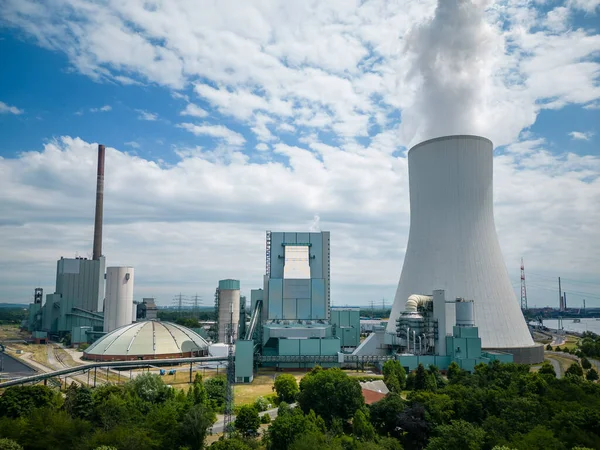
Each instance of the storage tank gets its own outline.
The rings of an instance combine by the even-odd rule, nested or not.
[[[233,341],[237,340],[238,327],[240,314],[240,281],[231,279],[219,280],[218,295],[218,343],[229,343],[227,338],[229,327],[233,326]]]
[[[471,327],[475,326],[474,317],[473,300],[466,300],[461,298],[457,298],[455,303],[456,321],[456,326],[463,327]]]
[[[396,333],[395,324],[409,295],[444,290],[447,298],[465,297],[475,299],[474,308],[483,348],[511,352],[518,363],[538,363],[544,360],[543,346],[534,344],[511,285],[496,234],[493,211],[493,145],[490,140],[477,136],[460,135],[435,138],[416,145],[408,153],[410,204],[410,228],[403,266],[387,330],[388,333]]]
[[[134,267],[108,267],[106,274],[106,296],[104,312],[104,332],[110,332],[122,326],[132,324],[133,308]]]

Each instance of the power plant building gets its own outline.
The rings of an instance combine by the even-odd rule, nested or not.
[[[240,280],[227,279],[220,280],[215,296],[217,307],[217,341],[220,343],[229,343],[228,337],[231,328],[233,341],[237,340],[239,332],[238,330],[240,319]]]
[[[119,361],[153,359],[160,359],[199,356],[205,356],[208,351],[208,343],[198,334],[187,328],[170,322],[144,321],[121,327],[107,334],[95,342],[84,351],[84,359],[96,361]]]
[[[386,334],[386,343],[393,344],[398,320],[409,297],[416,294],[430,295],[434,290],[444,290],[447,299],[466,298],[474,300],[474,317],[479,327],[482,347],[489,350],[496,350],[513,354],[515,362],[536,363],[543,361],[543,346],[534,344],[512,288],[497,238],[493,212],[493,144],[487,138],[461,135],[436,138],[416,145],[408,153],[410,196],[410,232],[403,266]],[[449,333],[455,324],[454,309],[450,307],[443,313],[446,321],[440,323],[440,333]],[[446,349],[440,349],[442,355]]]

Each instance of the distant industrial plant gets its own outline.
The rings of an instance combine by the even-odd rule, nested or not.
[[[383,363],[389,359],[397,359],[411,371],[420,363],[446,368],[455,360],[463,369],[472,371],[477,364],[495,360],[534,363],[543,361],[543,347],[534,343],[510,283],[500,250],[494,224],[492,197],[493,145],[488,139],[475,136],[448,136],[422,142],[408,152],[411,214],[410,232],[403,268],[388,324],[368,323],[370,334],[361,342],[361,312],[356,308],[331,308],[330,232],[267,232],[265,242],[265,272],[262,287],[251,290],[249,309],[240,293],[240,281],[233,279],[219,280],[215,295],[217,320],[213,343],[193,330],[171,323],[157,321],[155,299],[145,299],[139,304],[133,304],[134,267],[107,267],[102,251],[102,229],[105,149],[98,146],[98,171],[93,256],[91,260],[84,258],[60,258],[57,263],[55,292],[46,295],[44,303],[42,289],[36,289],[26,326],[38,343],[71,335],[71,344],[89,343],[83,358],[100,361],[171,358],[211,355],[224,357],[235,347],[235,382],[251,382],[258,365],[282,368],[307,368],[318,364],[325,367]]]

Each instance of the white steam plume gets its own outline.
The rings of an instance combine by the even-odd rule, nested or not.
[[[486,131],[486,97],[493,85],[493,66],[497,51],[503,52],[502,43],[498,46],[498,36],[495,31],[485,20],[485,3],[468,0],[439,0],[434,15],[429,21],[414,27],[409,33],[406,39],[406,50],[413,55],[412,66],[408,74],[408,81],[419,82],[413,105],[403,112],[402,131],[406,140],[414,144],[416,140],[422,140],[449,134],[479,134]]]

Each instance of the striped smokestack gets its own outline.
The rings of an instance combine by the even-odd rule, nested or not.
[[[105,145],[98,145],[97,183],[95,217],[93,251],[93,260],[99,260],[102,255],[102,236],[103,214],[103,201],[104,181]]]

